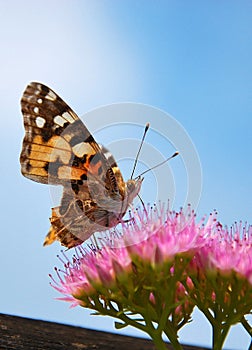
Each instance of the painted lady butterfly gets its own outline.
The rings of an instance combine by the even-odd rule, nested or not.
[[[52,208],[51,227],[45,239],[44,245],[50,244],[57,240],[64,246],[71,248],[82,243],[90,237],[93,233],[114,227],[121,221],[133,199],[137,196],[141,188],[142,178],[131,179],[124,183],[122,175],[112,155],[102,146],[97,144],[93,137],[74,111],[54,92],[42,83],[32,82],[26,87],[21,100],[21,104],[24,120],[25,134],[20,158],[22,175],[36,182],[63,186],[63,194],[60,206]]]

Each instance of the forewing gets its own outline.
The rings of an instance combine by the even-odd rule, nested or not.
[[[60,184],[64,185],[68,182],[76,183],[86,181],[87,177],[97,179],[95,181],[104,182],[110,168],[109,163],[96,142],[88,130],[76,114],[53,90],[42,84],[34,82],[29,84],[23,94],[21,101],[21,106],[24,119],[25,133],[20,159],[22,174],[31,180],[43,183]],[[116,190],[117,184],[113,182],[113,178],[109,179],[109,187]]]

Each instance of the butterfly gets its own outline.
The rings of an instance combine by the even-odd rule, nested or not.
[[[114,227],[121,222],[129,206],[140,191],[143,178],[131,179],[125,182],[116,161],[108,150],[96,142],[92,135],[74,111],[50,88],[38,82],[32,82],[26,88],[21,99],[21,108],[23,116],[25,132],[20,159],[22,174],[27,178],[42,184],[63,185],[63,192],[61,202],[59,206],[53,208],[50,220],[51,226],[43,244],[48,245],[57,240],[65,247],[72,248],[86,241],[92,234]]]

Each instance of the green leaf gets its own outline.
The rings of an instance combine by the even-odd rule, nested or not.
[[[127,327],[128,325],[124,323],[117,322],[113,323],[115,324],[115,328],[117,329],[121,329]]]
[[[94,316],[98,315],[101,315],[101,313],[97,311],[98,312],[93,312],[89,314],[92,315],[96,315]]]

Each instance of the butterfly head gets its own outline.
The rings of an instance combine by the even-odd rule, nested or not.
[[[138,194],[139,194],[141,187],[143,179],[144,178],[138,177],[135,179],[131,179],[126,182],[126,194],[128,203],[131,203]]]

